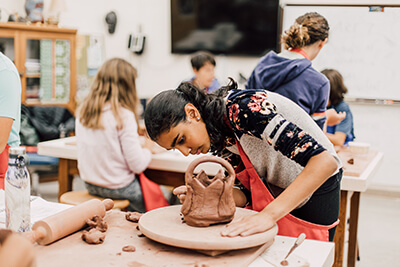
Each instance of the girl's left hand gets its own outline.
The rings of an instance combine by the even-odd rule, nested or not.
[[[173,190],[173,194],[177,196],[180,200],[181,203],[183,204],[186,198],[187,190],[187,189],[186,185],[182,185],[182,186],[177,187]]]
[[[258,233],[266,231],[274,227],[275,223],[274,219],[267,214],[261,212],[256,214],[241,217],[225,226],[221,232],[222,236],[232,237],[237,236],[247,236]]]

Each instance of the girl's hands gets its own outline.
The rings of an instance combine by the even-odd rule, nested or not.
[[[182,186],[177,187],[173,190],[173,194],[177,196],[180,200],[181,203],[183,204],[186,198],[187,190],[187,189],[186,185],[182,185]]]
[[[232,222],[225,226],[221,232],[222,236],[232,237],[239,236],[247,236],[258,233],[267,231],[272,228],[275,224],[275,220],[270,216],[266,213],[261,212],[259,213],[247,216],[243,216],[233,222]]]

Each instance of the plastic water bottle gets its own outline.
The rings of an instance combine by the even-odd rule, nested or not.
[[[9,157],[8,168],[5,179],[5,196],[6,218],[6,227],[15,231],[20,232],[29,231],[31,226],[30,221],[30,180],[29,173],[26,166],[29,161],[24,147],[11,147],[9,150]]]

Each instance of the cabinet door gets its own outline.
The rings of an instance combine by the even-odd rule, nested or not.
[[[14,42],[15,42],[13,37],[0,37],[0,51],[14,62],[15,62],[15,55]]]
[[[40,40],[28,39],[26,45],[26,49],[25,60],[24,64],[25,70],[24,74],[22,78],[24,80],[23,84],[25,84],[25,97],[24,102],[28,103],[32,103],[40,101],[41,72],[40,55]]]
[[[25,100],[27,104],[68,104],[70,100],[71,77],[71,63],[70,56],[71,46],[69,40],[61,39],[33,39],[27,38],[26,41],[25,68],[25,74],[23,78],[26,90]]]

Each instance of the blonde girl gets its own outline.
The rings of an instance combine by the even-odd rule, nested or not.
[[[115,199],[127,199],[131,202],[127,210],[142,212],[146,211],[139,177],[151,161],[151,142],[147,142],[142,148],[138,133],[138,117],[137,113],[138,99],[135,82],[137,75],[136,69],[128,62],[119,58],[114,58],[105,62],[98,71],[89,94],[81,105],[77,113],[76,128],[78,155],[78,167],[82,178],[90,194]]]

